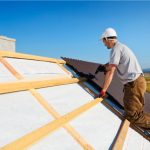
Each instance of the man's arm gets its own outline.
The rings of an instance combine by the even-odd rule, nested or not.
[[[103,86],[102,91],[105,92],[106,92],[109,86],[110,85],[113,78],[114,73],[116,69],[116,66],[111,64],[110,65],[109,64],[107,69],[108,71],[106,73]]]

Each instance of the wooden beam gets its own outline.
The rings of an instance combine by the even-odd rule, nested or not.
[[[126,119],[125,119],[122,124],[117,137],[112,147],[112,150],[119,150],[120,149],[121,150],[123,147],[124,142],[126,138],[127,133],[130,125],[130,122]]]
[[[77,83],[85,80],[81,78],[82,79],[73,78],[61,77],[58,79],[45,79],[43,78],[35,80],[21,80],[13,82],[10,82],[0,83],[0,94],[4,93],[13,92],[27,90],[34,88],[36,89],[39,88],[49,87],[63,85]]]
[[[0,56],[0,61],[13,75],[19,80],[24,78],[10,65],[4,58]]]
[[[17,58],[26,59],[32,60],[43,61],[55,63],[65,64],[66,62],[64,60],[51,58],[38,56],[34,55],[25,54],[21,53],[12,52],[10,51],[6,51],[0,50],[0,56],[3,57]]]
[[[65,124],[78,116],[84,112],[85,112],[103,100],[102,98],[98,98],[96,99],[91,101],[85,104],[69,113],[53,121],[30,133],[11,143],[1,148],[1,150],[17,150],[24,149],[28,147],[42,138],[46,136],[50,133],[61,127]]]
[[[82,137],[81,136],[72,126],[66,123],[66,125],[65,123],[62,127],[76,140],[83,148],[83,149],[88,150],[94,150],[94,148]],[[62,116],[58,113],[57,112],[46,100],[45,102],[44,98],[34,89],[30,89],[30,91],[32,94],[42,106],[46,109],[49,114],[50,114],[56,119],[60,118]]]

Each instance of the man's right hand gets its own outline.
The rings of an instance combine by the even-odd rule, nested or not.
[[[103,65],[99,65],[95,72],[96,75],[98,72],[102,72],[106,73],[107,71],[107,69],[108,63],[107,63]]]

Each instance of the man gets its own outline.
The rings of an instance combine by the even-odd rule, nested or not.
[[[144,94],[146,90],[146,84],[142,70],[135,56],[131,50],[125,45],[121,43],[117,40],[117,35],[116,31],[112,28],[107,28],[103,34],[102,35],[101,39],[106,47],[111,50],[110,54],[110,58],[109,62],[106,67],[106,72],[103,86],[101,91],[100,92],[99,96],[102,97],[104,96],[112,80],[115,70],[117,74],[121,81],[124,85],[124,98],[123,98],[125,114],[126,114],[126,118],[131,122],[144,129],[146,129],[150,130],[150,115],[145,113],[143,113],[144,101]]]

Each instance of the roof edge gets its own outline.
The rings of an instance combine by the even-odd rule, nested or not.
[[[17,58],[26,59],[33,60],[42,61],[56,63],[65,64],[66,62],[64,60],[52,58],[40,56],[27,54],[23,53],[20,53],[8,51],[0,50],[0,56],[2,57]]]

